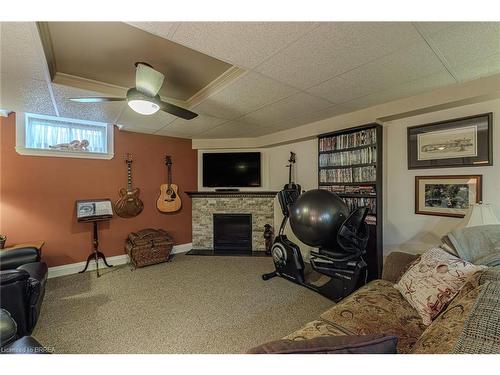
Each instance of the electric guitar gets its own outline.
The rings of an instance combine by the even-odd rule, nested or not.
[[[132,159],[131,154],[127,153],[125,156],[125,161],[127,165],[127,188],[121,188],[119,192],[120,197],[115,203],[115,211],[117,215],[121,217],[128,218],[133,217],[139,215],[142,211],[144,206],[142,201],[139,199],[140,189],[138,188],[132,188]]]
[[[181,207],[182,203],[178,191],[179,189],[177,185],[172,183],[172,161],[170,156],[166,154],[165,159],[165,164],[167,168],[167,176],[168,174],[167,184],[162,184],[160,187],[160,193],[159,197],[157,201],[157,207],[159,211],[168,213],[178,211]]]
[[[294,165],[296,162],[296,155],[294,152],[290,152],[290,157],[288,161],[289,163],[286,168],[289,168],[289,183],[284,186],[284,189],[293,190],[297,190],[300,194],[301,190],[301,186],[298,184],[292,182],[292,169]]]

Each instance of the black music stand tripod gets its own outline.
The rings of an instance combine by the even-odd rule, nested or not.
[[[100,277],[99,270],[99,258],[103,260],[105,266],[110,268],[114,266],[108,264],[105,255],[99,250],[98,227],[98,222],[100,221],[109,220],[109,218],[91,218],[86,220],[84,219],[78,221],[87,222],[93,222],[93,252],[88,256],[85,267],[82,271],[78,273],[84,273],[87,269],[91,260],[95,260],[97,277]]]

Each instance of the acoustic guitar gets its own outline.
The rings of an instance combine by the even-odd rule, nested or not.
[[[167,213],[178,211],[181,207],[182,203],[178,191],[179,189],[177,185],[172,183],[172,161],[171,156],[167,155],[165,157],[165,164],[167,168],[167,184],[162,184],[160,187],[160,193],[159,197],[157,201],[157,207],[159,211]]]
[[[115,211],[117,215],[121,217],[128,218],[134,217],[138,215],[142,212],[144,206],[143,203],[139,197],[140,189],[132,187],[132,156],[128,152],[125,156],[125,160],[127,167],[127,188],[121,188],[119,192],[120,197],[115,203]]]

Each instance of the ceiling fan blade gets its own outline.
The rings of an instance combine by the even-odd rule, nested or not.
[[[180,107],[173,104],[161,101],[160,108],[163,111],[186,120],[190,120],[198,116],[199,115],[186,109]]]
[[[153,97],[157,95],[162,85],[165,78],[163,74],[157,71],[150,66],[143,63],[137,63],[136,74],[136,89],[144,94],[148,95]]]
[[[119,101],[123,101],[127,100],[125,98],[107,97],[84,97],[80,98],[70,98],[69,100],[76,102],[87,103],[95,103],[108,102]]]

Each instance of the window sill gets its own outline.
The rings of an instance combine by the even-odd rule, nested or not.
[[[20,147],[16,147],[16,152],[21,155],[30,156],[60,157],[69,158],[94,159],[99,159],[110,160],[114,157],[114,153],[104,153],[82,152],[63,151],[55,150],[49,150],[28,148]]]

